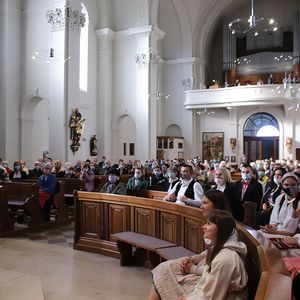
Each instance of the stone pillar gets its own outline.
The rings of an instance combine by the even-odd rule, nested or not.
[[[152,55],[153,53],[152,59],[150,54],[149,75],[150,79],[149,86],[149,121],[148,125],[149,131],[149,136],[148,140],[149,146],[149,154],[148,158],[156,158],[156,142],[158,130],[157,131],[158,115],[158,101],[156,93],[159,89],[159,85],[158,78],[162,78],[159,76],[160,68],[159,66],[160,58],[155,56],[157,53],[157,49],[158,41],[164,37],[165,33],[157,27],[153,27],[151,32],[149,42]]]
[[[101,146],[99,148],[98,155],[106,155],[110,160],[112,152],[112,93],[113,69],[113,44],[115,33],[108,28],[96,30],[97,35],[99,39],[98,56],[98,62],[99,60],[98,69],[98,76],[99,80],[98,85],[98,108],[97,116],[98,114],[97,135],[101,142]]]

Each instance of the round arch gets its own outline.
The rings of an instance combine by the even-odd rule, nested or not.
[[[283,147],[283,123],[281,113],[278,109],[270,108],[270,111],[266,112],[262,109],[253,109],[247,113],[242,116],[239,121],[239,150],[240,155],[245,154],[248,160],[263,159],[273,157],[271,158],[277,159],[282,156],[284,150]],[[256,137],[256,131],[263,126],[269,124],[274,125],[279,131],[279,136],[269,137]],[[244,128],[253,128],[252,135],[248,135],[244,136]],[[258,121],[248,124],[252,124],[247,126],[247,121],[251,122],[253,119]],[[273,142],[273,146],[269,144]],[[269,150],[273,148],[273,152]],[[259,125],[254,125],[257,123]]]
[[[44,150],[49,150],[50,128],[49,104],[49,100],[41,95],[37,91],[36,95],[31,95],[26,98],[22,104],[20,108],[20,112],[21,142],[21,157],[26,161],[28,165],[32,165],[36,159],[40,158]]]
[[[171,124],[167,126],[166,127],[164,131],[166,133],[164,134],[165,136],[182,137],[182,131],[179,125],[175,124]]]
[[[137,139],[136,134],[137,136],[136,122],[132,116],[128,114],[124,114],[117,117],[113,122],[112,126],[112,130],[113,138],[112,136],[113,148],[113,153],[112,157],[113,161],[117,161],[121,158],[125,160],[134,159],[136,154],[136,143]]]

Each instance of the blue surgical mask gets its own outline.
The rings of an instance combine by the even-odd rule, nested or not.
[[[15,167],[14,167],[16,171],[18,171],[22,168],[21,167],[20,165],[15,165]]]
[[[248,173],[243,173],[242,175],[242,179],[246,181],[247,181],[251,180],[252,176],[252,174]]]
[[[258,173],[259,178],[260,177],[264,177],[265,173],[261,171],[259,172]]]
[[[158,178],[161,174],[161,172],[159,171],[154,171],[154,173]]]
[[[142,176],[142,174],[140,173],[135,173],[134,176],[135,179],[140,179]]]

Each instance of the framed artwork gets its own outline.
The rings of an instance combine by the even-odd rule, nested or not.
[[[236,161],[236,157],[235,156],[231,156],[231,163],[235,163]]]
[[[178,152],[178,159],[183,159],[183,152]]]
[[[205,160],[205,159],[209,161],[213,159],[217,159],[217,158],[221,159],[223,158],[224,140],[224,132],[203,132],[202,135],[202,159]]]
[[[229,156],[225,156],[224,159],[226,162],[229,162]]]

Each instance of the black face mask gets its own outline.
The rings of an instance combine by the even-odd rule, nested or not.
[[[289,196],[291,196],[291,192],[290,188],[283,188],[284,193],[288,195]]]
[[[293,198],[297,196],[299,192],[299,189],[296,187],[293,187],[289,188],[283,188],[284,193],[285,193],[289,196]]]

